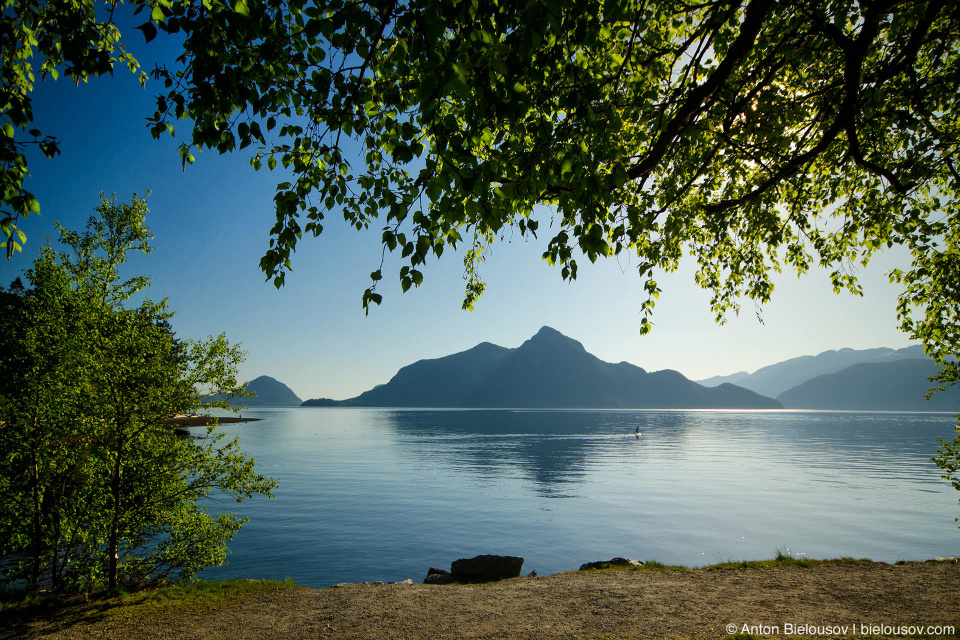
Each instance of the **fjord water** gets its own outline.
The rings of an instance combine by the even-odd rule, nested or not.
[[[929,459],[937,447],[935,438],[952,439],[955,420],[951,414],[760,411],[566,411],[319,409],[248,409],[243,415],[263,420],[220,428],[239,437],[243,449],[256,458],[258,471],[281,480],[274,500],[258,498],[221,507],[250,518],[230,546],[229,565],[205,571],[203,577],[292,578],[304,586],[325,587],[338,582],[422,580],[431,565],[446,568],[455,559],[486,553],[524,556],[524,573],[534,569],[541,575],[576,569],[581,563],[618,556],[696,566],[730,560],[771,558],[779,551],[815,558],[851,556],[891,562],[960,554],[957,494]]]

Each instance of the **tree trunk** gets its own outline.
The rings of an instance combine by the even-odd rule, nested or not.
[[[111,479],[112,514],[108,540],[108,555],[109,559],[108,570],[108,586],[110,590],[115,590],[118,585],[118,566],[119,534],[121,510],[121,473],[123,458],[122,445],[118,452]]]
[[[29,582],[29,589],[35,592],[39,590],[40,578],[42,567],[43,534],[42,527],[42,501],[40,490],[39,466],[35,448],[33,454],[33,518],[32,563]]]
[[[35,592],[39,590],[40,578],[42,567],[43,534],[42,523],[42,501],[39,453],[39,443],[37,439],[37,433],[40,423],[37,410],[39,403],[39,387],[36,388],[32,416],[28,439],[31,449],[32,475],[32,500],[33,504],[32,525],[32,563],[29,581],[29,589]]]
[[[51,590],[57,592],[60,588],[59,556],[62,531],[62,520],[59,513],[59,502],[57,499],[52,510],[54,520],[53,529],[53,541],[52,556],[50,562],[50,568]]]

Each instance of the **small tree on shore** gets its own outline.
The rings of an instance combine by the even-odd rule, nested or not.
[[[223,492],[239,501],[256,493],[269,495],[276,482],[256,473],[252,461],[239,452],[237,440],[225,444],[212,426],[203,439],[178,439],[164,420],[171,414],[197,411],[210,391],[234,395],[242,390],[235,373],[243,353],[221,336],[197,342],[176,339],[172,331],[167,303],[144,300],[134,308],[124,306],[150,284],[145,275],[122,280],[118,274],[129,250],[149,251],[145,201],[136,197],[127,205],[105,198],[81,235],[61,228],[61,241],[71,252],[57,253],[48,245],[27,274],[28,288],[16,283],[3,295],[4,376],[0,386],[0,523],[0,576],[5,580],[25,579],[33,590],[47,584],[58,590],[146,583],[189,575],[225,560],[225,545],[245,521],[228,513],[209,515],[201,503],[211,492]]]

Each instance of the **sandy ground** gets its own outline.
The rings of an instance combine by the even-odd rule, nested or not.
[[[953,563],[919,563],[897,564],[846,562],[804,568],[793,566],[753,569],[720,569],[575,572],[540,578],[522,578],[477,585],[357,585],[317,590],[302,588],[261,592],[233,606],[205,615],[174,613],[120,619],[109,614],[76,620],[52,619],[8,620],[0,638],[180,638],[220,640],[267,639],[355,639],[364,640],[437,639],[565,639],[602,640],[644,638],[722,638],[732,632],[779,637],[875,636],[896,637],[909,630],[867,628],[863,625],[922,625],[919,635],[956,635],[956,631],[925,628],[953,624],[960,631],[960,565]]]

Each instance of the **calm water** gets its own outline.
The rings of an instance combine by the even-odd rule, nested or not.
[[[205,576],[291,577],[301,584],[322,588],[341,581],[422,579],[430,566],[447,567],[454,559],[487,553],[523,556],[525,573],[535,568],[541,575],[574,569],[584,562],[619,556],[695,566],[729,560],[771,558],[779,549],[816,558],[849,556],[891,561],[960,554],[958,495],[929,459],[937,447],[935,438],[952,439],[955,421],[950,414],[853,413],[831,412],[401,410],[316,408],[246,410],[244,416],[264,418],[261,422],[225,426],[256,459],[259,472],[281,479],[275,500],[256,499],[224,507],[251,518],[231,544],[230,565],[205,572]]]

